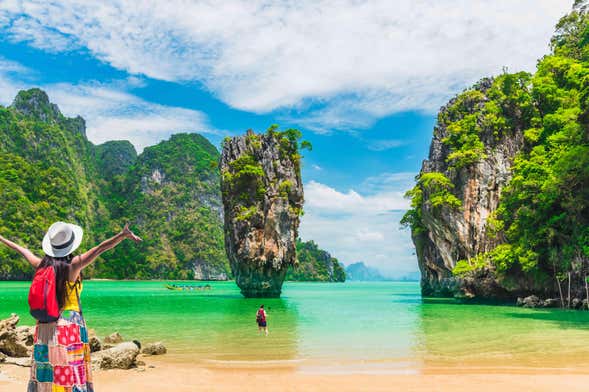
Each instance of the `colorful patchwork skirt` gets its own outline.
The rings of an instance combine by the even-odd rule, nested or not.
[[[38,323],[35,331],[33,357],[30,379],[27,392],[93,392],[90,357],[90,348],[88,342],[88,335],[84,320],[80,313],[75,311],[64,311],[57,322],[49,323]]]

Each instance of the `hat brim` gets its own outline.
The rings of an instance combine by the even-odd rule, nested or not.
[[[71,228],[74,235],[74,240],[71,245],[65,248],[61,249],[56,249],[51,246],[49,235],[50,234],[46,233],[43,239],[42,244],[42,248],[46,255],[53,257],[65,257],[74,252],[80,245],[82,241],[83,237],[83,229],[79,226],[72,224],[66,224]]]

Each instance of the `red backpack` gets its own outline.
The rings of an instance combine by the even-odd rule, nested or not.
[[[46,267],[38,268],[35,273],[30,288],[28,300],[30,309],[30,314],[41,323],[47,323],[56,321],[59,317],[59,308],[56,293],[56,276],[54,266],[48,266]]]

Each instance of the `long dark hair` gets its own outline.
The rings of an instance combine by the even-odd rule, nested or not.
[[[46,255],[42,260],[38,268],[53,266],[55,270],[56,278],[56,293],[59,309],[63,309],[66,297],[66,285],[69,280],[69,274],[73,255],[71,254],[64,257],[53,257]]]

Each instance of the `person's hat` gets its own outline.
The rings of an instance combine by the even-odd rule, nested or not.
[[[83,235],[83,229],[77,225],[60,222],[56,222],[49,227],[49,228],[43,239],[42,244],[43,251],[49,256],[54,257],[64,257],[75,251],[81,243]]]

